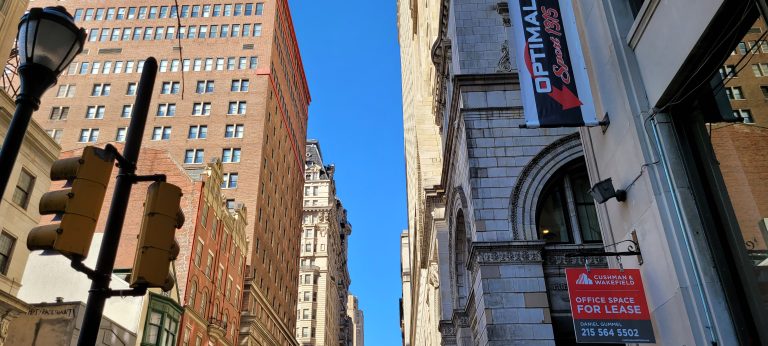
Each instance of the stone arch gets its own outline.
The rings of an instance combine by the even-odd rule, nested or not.
[[[461,187],[456,187],[453,196],[450,201],[449,210],[451,211],[448,218],[449,238],[450,265],[451,277],[452,303],[454,309],[461,309],[466,305],[467,299],[470,289],[470,274],[468,271],[467,266],[469,259],[469,246],[471,242],[471,230],[468,221],[466,217],[467,203],[466,197]]]
[[[556,140],[538,153],[526,166],[519,177],[516,183],[510,198],[510,227],[513,240],[537,240],[536,223],[536,213],[539,197],[545,185],[560,167],[583,155],[583,150],[578,133],[574,133]]]

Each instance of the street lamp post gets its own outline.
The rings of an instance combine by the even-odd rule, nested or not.
[[[85,30],[76,26],[72,17],[62,6],[57,7],[33,8],[21,18],[17,40],[19,56],[18,74],[20,78],[20,91],[15,101],[16,109],[0,151],[0,197],[4,194],[15,162],[19,152],[33,112],[39,108],[40,99],[45,91],[56,84],[57,78],[61,73],[82,50],[86,35]]]

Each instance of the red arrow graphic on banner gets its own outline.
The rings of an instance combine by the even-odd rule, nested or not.
[[[555,87],[552,87],[552,91],[547,95],[563,106],[563,110],[566,110],[579,107],[583,104],[579,99],[570,89],[564,86],[561,90]],[[530,56],[530,50],[526,42],[525,51],[525,62],[530,76],[533,76],[533,71],[532,64]]]
[[[580,107],[583,103],[579,99],[569,88],[565,87],[561,90],[555,87],[552,87],[552,90],[549,95],[551,97],[557,102],[561,104],[564,110]]]

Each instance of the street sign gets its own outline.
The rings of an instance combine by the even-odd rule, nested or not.
[[[567,268],[566,273],[570,303],[577,343],[655,343],[655,338],[642,282],[640,271],[636,269],[601,269]]]

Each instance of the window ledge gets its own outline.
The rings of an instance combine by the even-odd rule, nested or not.
[[[647,0],[643,5],[639,11],[635,20],[627,35],[626,39],[630,48],[634,50],[647,27],[661,0]]]

